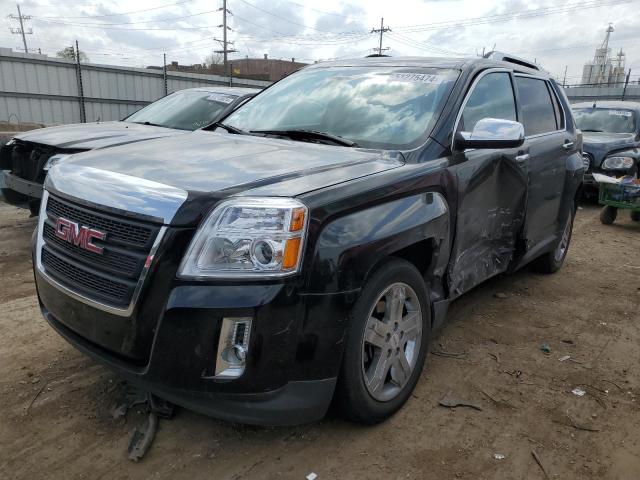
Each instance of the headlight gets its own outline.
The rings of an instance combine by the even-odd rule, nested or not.
[[[202,224],[197,231],[180,266],[178,275],[183,278],[248,277],[283,276],[296,273],[300,266],[308,218],[306,206],[299,201],[289,198],[238,198],[225,202],[217,207]]]
[[[11,138],[10,140],[5,143],[5,145],[10,146],[16,143],[15,138]]]
[[[612,156],[605,159],[601,167],[602,169],[607,170],[626,170],[632,167],[634,163],[634,159],[630,157],[622,156]]]
[[[58,154],[51,156],[47,161],[43,167],[44,172],[48,172],[53,166],[59,162],[68,158],[72,155],[70,154]]]

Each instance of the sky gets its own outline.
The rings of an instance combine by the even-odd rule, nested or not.
[[[579,83],[584,63],[593,58],[595,48],[602,43],[608,23],[613,24],[610,46],[614,52],[622,48],[626,54],[626,67],[632,69],[632,80],[640,79],[640,21],[637,16],[640,0],[587,0],[570,2],[513,0],[344,0],[228,0],[228,37],[237,51],[229,55],[229,59],[261,56],[306,62],[366,56],[378,46],[379,35],[370,31],[380,27],[381,17],[391,30],[383,34],[385,53],[394,56],[473,56],[494,48],[534,60],[562,81],[565,75],[567,84]],[[134,66],[161,65],[164,52],[168,61],[177,61],[181,64],[202,63],[212,51],[221,49],[222,0],[138,0],[134,2],[89,0],[19,0],[22,15],[31,17],[26,23],[28,49],[51,55],[77,41],[92,63]],[[0,47],[22,50],[22,38],[9,30],[19,27],[16,19],[7,16],[17,15],[16,4],[9,0],[0,0],[0,17],[4,23],[0,29]]]

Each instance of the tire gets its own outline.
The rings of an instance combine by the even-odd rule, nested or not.
[[[640,222],[640,211],[631,211],[630,214],[631,221]]]
[[[336,393],[337,405],[344,416],[353,421],[366,424],[376,424],[390,417],[403,406],[413,391],[422,371],[427,351],[431,325],[431,317],[428,290],[421,275],[413,265],[402,259],[389,259],[374,271],[364,285],[362,292],[351,312],[347,329],[344,355]],[[404,297],[401,313],[397,308],[393,314],[393,298]],[[384,373],[376,378],[375,371]]]
[[[609,206],[605,206],[602,210],[600,214],[600,220],[602,224],[607,225],[613,224],[617,216],[617,208]]]
[[[567,254],[570,244],[572,233],[573,223],[575,216],[575,208],[566,221],[562,234],[559,240],[553,250],[542,255],[532,262],[531,266],[533,270],[539,273],[548,274],[555,273],[561,269]]]
[[[6,188],[1,188],[2,197],[4,198],[5,202],[15,206],[25,206],[28,200],[27,196],[10,189]]]

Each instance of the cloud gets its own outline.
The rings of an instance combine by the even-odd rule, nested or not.
[[[612,49],[625,48],[628,66],[640,65],[640,35],[637,29],[636,4],[620,4],[506,21],[419,31],[409,25],[457,21],[466,19],[563,5],[551,0],[405,0],[391,4],[381,0],[285,0],[228,0],[231,11],[229,38],[237,51],[231,58],[262,56],[266,52],[271,58],[322,59],[353,56],[360,57],[377,44],[377,36],[365,33],[356,39],[345,32],[368,32],[384,18],[393,31],[383,37],[384,46],[390,46],[392,55],[442,55],[448,52],[462,52],[472,55],[496,44],[498,48],[536,59],[551,72],[561,76],[567,64],[570,76],[580,77],[583,64],[592,58],[595,49],[602,41],[608,22],[614,22],[615,31],[611,37]],[[71,0],[26,0],[21,3],[22,14],[34,16],[25,27],[35,30],[27,39],[30,48],[41,48],[44,53],[51,54],[79,40],[80,46],[94,62],[139,66],[158,64],[163,52],[183,64],[200,62],[213,49],[221,48],[212,38],[221,38],[221,12],[215,11],[221,4],[220,0],[194,0],[178,5],[166,5],[179,0],[139,0],[128,4],[118,0],[84,0],[78,5]],[[0,32],[0,46],[19,47],[21,40],[6,29]],[[16,14],[15,5],[5,2],[0,10],[1,15]],[[102,29],[78,24],[112,23],[121,24]],[[61,25],[45,18],[52,16],[70,25]],[[164,20],[195,14],[199,15],[172,21]],[[89,15],[110,15],[105,17],[72,18]],[[180,27],[206,27],[212,28],[176,29]],[[139,13],[116,14],[147,9]]]

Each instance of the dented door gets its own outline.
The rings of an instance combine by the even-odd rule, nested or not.
[[[528,180],[528,159],[525,145],[521,147],[497,152],[493,150],[487,151],[477,150],[466,152],[464,160],[454,168],[458,179],[458,211],[454,244],[450,262],[449,277],[451,296],[455,297],[467,291],[492,276],[505,271],[514,255],[518,233],[523,224]]]
[[[449,268],[449,285],[452,298],[462,294],[488,278],[506,270],[515,253],[518,234],[523,224],[528,185],[529,158],[528,143],[525,142],[521,147],[505,149],[478,149],[457,151],[454,144],[451,171],[458,179],[456,228]],[[464,101],[456,123],[455,131],[472,131],[476,123],[483,118],[492,118],[520,121],[515,99],[514,78],[509,72],[498,69],[482,72],[474,81]]]

